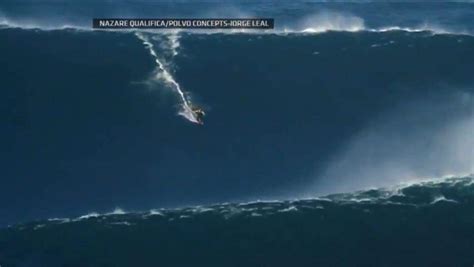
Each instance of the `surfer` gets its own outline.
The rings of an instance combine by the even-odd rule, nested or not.
[[[197,122],[197,123],[202,125],[204,124],[203,119],[205,115],[205,113],[202,109],[197,107],[193,107],[192,110],[194,116]]]

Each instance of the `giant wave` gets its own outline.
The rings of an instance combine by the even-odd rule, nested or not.
[[[0,31],[13,42],[2,43],[2,51],[11,51],[12,56],[2,58],[8,68],[5,73],[17,70],[16,75],[5,76],[5,100],[25,95],[22,105],[32,105],[38,109],[32,130],[38,138],[53,136],[52,143],[85,130],[89,137],[98,130],[88,128],[96,124],[106,136],[103,142],[129,132],[136,136],[147,136],[146,145],[136,141],[128,146],[143,148],[154,156],[142,161],[161,162],[162,166],[152,177],[172,177],[184,185],[188,177],[198,177],[195,181],[210,180],[198,185],[209,188],[231,181],[237,192],[216,196],[205,194],[205,203],[269,198],[282,199],[355,190],[375,186],[386,186],[420,178],[472,172],[472,143],[469,136],[472,126],[472,78],[471,73],[473,37],[457,35],[433,35],[428,32],[391,31],[387,32],[327,32],[314,35],[232,34],[163,34],[143,33],[153,50],[132,32],[84,31],[67,30],[41,31],[7,28]],[[187,102],[191,94],[193,101],[209,110],[209,123],[201,130],[190,128],[178,118],[168,115],[183,112],[183,97]],[[182,193],[183,205],[202,202],[201,196]],[[5,130],[13,135],[25,127],[14,119]],[[76,79],[83,73],[90,73],[78,81],[78,88],[68,79],[63,80],[57,73]],[[64,69],[55,69],[61,57],[73,61]],[[42,126],[60,120],[65,130]],[[270,178],[277,181],[275,189],[262,190]],[[146,169],[135,169],[133,176],[147,177]],[[81,175],[81,183],[88,184],[94,175]],[[177,152],[168,146],[172,139],[182,148]],[[64,111],[60,118],[49,112],[52,108]],[[255,138],[269,132],[276,133],[262,140]],[[53,43],[64,49],[46,50]],[[183,95],[174,93],[176,88],[185,88]],[[251,181],[242,183],[240,177],[253,177]],[[131,162],[136,155],[131,152],[126,158]],[[95,136],[87,144],[98,145]],[[37,101],[27,100],[32,91]],[[121,137],[121,143],[126,144],[130,137]],[[177,185],[172,187],[179,191],[188,189]],[[217,164],[215,153],[222,155]],[[62,153],[60,145],[53,153]],[[156,190],[170,190],[159,185]],[[208,156],[209,148],[217,149]],[[18,116],[13,108],[10,116]],[[248,152],[257,149],[263,154]],[[35,38],[35,42],[28,43],[29,38]],[[220,174],[215,176],[216,164]],[[115,200],[106,206],[115,206]],[[72,92],[79,97],[67,96]],[[5,108],[15,104],[7,102]],[[43,54],[35,51],[52,51]],[[288,47],[298,48],[288,52]],[[68,118],[80,118],[72,122]]]

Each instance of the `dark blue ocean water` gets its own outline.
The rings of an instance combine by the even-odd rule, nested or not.
[[[474,23],[472,3],[262,3],[140,3],[4,2],[0,6],[0,177],[0,266],[322,266],[463,266],[473,264],[472,174],[474,170],[474,75]],[[237,17],[275,17],[276,30],[264,32],[160,32],[90,31],[90,18],[104,16],[149,17],[214,17],[218,15]],[[197,125],[178,115],[182,102],[171,79],[184,91],[188,102],[206,110],[205,125]],[[396,186],[407,182],[416,184],[396,190],[375,189],[351,194],[355,190]],[[46,220],[50,218],[75,218],[93,212],[103,214],[74,219]],[[155,53],[169,76],[165,75],[151,53]],[[438,182],[419,184],[424,178],[439,178]],[[444,176],[467,177],[446,181]],[[330,195],[325,201],[314,197]],[[114,214],[103,215],[119,207]]]
[[[474,236],[473,228],[474,224],[472,212],[474,207],[473,177],[466,177],[429,182],[384,190],[373,190],[333,195],[324,198],[292,201],[259,202],[235,204],[225,204],[170,210],[155,210],[139,213],[124,213],[120,210],[107,214],[90,214],[73,219],[59,218],[18,225],[0,231],[0,259],[5,266],[401,266],[469,266],[474,260],[472,252]]]

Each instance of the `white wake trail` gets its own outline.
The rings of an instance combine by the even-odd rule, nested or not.
[[[186,97],[184,92],[179,84],[165,67],[163,63],[160,60],[157,54],[154,49],[154,47],[147,36],[139,32],[134,33],[143,43],[155,60],[158,69],[157,74],[155,78],[159,80],[162,80],[167,83],[177,92],[180,97],[181,101],[181,109],[178,114],[184,117],[188,120],[194,123],[199,123],[193,112],[191,108],[191,103]],[[177,53],[173,50],[173,56]],[[177,42],[174,39],[173,42]]]

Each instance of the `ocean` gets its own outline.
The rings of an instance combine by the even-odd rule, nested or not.
[[[154,2],[66,2],[9,1],[0,3],[0,194],[0,266],[471,266],[474,262],[474,75],[474,7],[473,3],[305,2],[270,1],[258,3],[246,1],[211,2],[170,1]],[[91,30],[92,17],[274,17],[274,30]],[[205,111],[202,126],[192,109],[198,107]]]

